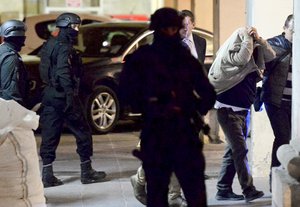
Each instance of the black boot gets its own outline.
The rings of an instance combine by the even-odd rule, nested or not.
[[[96,171],[92,168],[90,159],[89,161],[81,162],[81,180],[82,184],[88,184],[100,182],[106,177],[106,173],[102,171]]]
[[[49,187],[58,186],[63,184],[64,183],[53,175],[53,169],[52,164],[48,164],[50,165],[44,165],[42,171],[42,180],[44,187],[45,188]]]

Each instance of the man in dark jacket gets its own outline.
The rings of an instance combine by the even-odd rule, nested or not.
[[[183,27],[180,31],[181,37],[183,38],[183,42],[187,44],[189,47],[193,56],[197,59],[202,63],[204,64],[205,60],[206,50],[207,43],[205,39],[197,35],[192,33],[192,31],[195,27],[195,19],[194,15],[191,11],[187,10],[183,10],[179,13],[183,18]],[[211,143],[218,144],[223,143],[220,139],[219,132],[219,124],[217,120],[216,114],[216,110],[215,109],[211,109],[206,116],[208,119],[209,124],[208,122],[210,128],[208,136],[210,140]],[[200,132],[200,138],[204,140],[204,135]],[[208,68],[205,68],[205,72],[207,72]],[[207,174],[206,177],[208,178]]]
[[[181,43],[181,39],[179,34],[179,30],[182,26],[182,20],[176,10],[169,8],[160,8],[151,17],[150,29],[154,30],[154,41],[152,45],[143,46],[130,56],[126,61],[121,76],[120,85],[121,101],[126,105],[130,105],[132,110],[142,112],[143,118],[143,125],[141,135],[141,151],[137,156],[142,160],[146,178],[147,186],[147,206],[152,207],[168,207],[168,187],[171,173],[175,172],[183,190],[189,206],[206,206],[206,193],[204,179],[204,173],[205,163],[202,151],[202,144],[198,137],[199,132],[195,128],[193,116],[194,117],[196,113],[205,114],[213,105],[215,101],[215,93],[213,88],[202,69],[202,66]]]
[[[25,40],[26,36],[25,37],[26,25],[22,21],[16,20],[9,20],[2,24],[1,29],[1,35],[4,39],[4,43],[0,45],[0,71],[1,75],[0,84],[0,97],[7,100],[14,100],[25,107],[27,102],[26,98],[28,95],[28,90],[29,90],[27,74],[22,59],[18,53],[24,45]]]
[[[191,11],[187,10],[183,10],[180,12],[180,16],[183,17],[183,27],[180,31],[181,37],[183,38],[183,42],[184,42],[188,45],[193,56],[197,59],[202,63],[204,64],[205,57],[206,53],[206,40],[203,38],[197,35],[192,33],[192,31],[195,27],[195,19],[194,15]]]
[[[42,179],[44,187],[49,187],[63,184],[63,182],[54,176],[52,164],[56,157],[55,152],[60,140],[60,136],[63,128],[64,123],[72,132],[76,138],[77,152],[79,154],[81,163],[81,180],[82,184],[88,184],[102,181],[106,176],[105,172],[98,172],[93,169],[91,165],[91,157],[93,153],[93,149],[92,136],[88,124],[84,117],[80,101],[78,95],[79,82],[82,74],[82,69],[81,60],[73,47],[74,41],[78,34],[78,29],[81,22],[79,15],[71,13],[62,13],[56,20],[56,25],[60,30],[58,36],[53,39],[49,39],[42,50],[41,55],[42,64],[49,61],[51,68],[45,67],[40,68],[41,78],[47,84],[43,92],[42,103],[42,110],[40,119],[42,140],[40,149],[40,153],[43,162]]]
[[[293,15],[289,15],[286,20],[284,26],[284,31],[282,34],[269,39],[268,40],[273,49],[276,53],[276,58],[268,64],[264,76],[263,84],[262,99],[265,105],[266,111],[272,127],[275,138],[274,139],[272,153],[271,168],[273,167],[280,166],[280,163],[277,158],[276,154],[279,147],[284,144],[288,144],[291,138],[291,118],[292,84],[292,41],[294,30],[294,20]],[[271,188],[271,172],[270,174],[270,190]]]

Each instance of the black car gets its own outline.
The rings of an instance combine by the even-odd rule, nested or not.
[[[39,47],[43,42],[51,36],[51,34],[55,34],[55,32],[57,32],[55,23],[56,19],[60,14],[61,13],[51,13],[47,14],[41,14],[32,16],[28,16],[23,19],[25,20],[23,20],[27,27],[25,45],[22,49],[20,53],[23,54],[28,54],[32,53],[32,51]],[[108,16],[101,15],[95,15],[83,13],[78,14],[82,20],[81,24],[83,25],[93,23],[97,23],[109,21],[112,21],[112,18]]]
[[[138,116],[140,114],[123,114],[123,106],[120,106],[117,91],[120,73],[123,65],[125,56],[136,50],[139,46],[152,43],[153,39],[153,31],[148,30],[149,22],[105,22],[107,23],[92,24],[81,26],[78,41],[75,47],[82,57],[84,68],[84,76],[81,82],[81,94],[86,114],[87,119],[94,132],[99,133],[106,133],[112,130],[120,119],[125,119]],[[33,105],[39,102],[41,93],[41,81],[38,72],[38,67],[39,59],[36,55],[39,49],[36,49],[31,55],[23,56],[23,59],[30,74],[31,84],[31,104]],[[212,33],[199,29],[195,29],[193,32],[207,40],[207,47],[206,62],[207,68],[211,64],[213,52],[212,45]]]

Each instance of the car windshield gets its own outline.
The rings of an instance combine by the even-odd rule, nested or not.
[[[81,52],[82,57],[109,57],[118,56],[132,39],[136,35],[142,30],[142,28],[136,27],[94,27],[82,27],[79,32],[78,41],[75,47],[77,50]]]

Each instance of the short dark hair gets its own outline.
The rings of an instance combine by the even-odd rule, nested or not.
[[[190,18],[193,24],[195,22],[195,18],[193,13],[189,10],[182,10],[180,13],[180,14],[183,18],[187,17],[191,17]]]
[[[154,14],[151,15],[150,19],[151,21],[149,27],[150,30],[158,30],[160,29],[174,26],[175,27],[182,28],[182,18],[179,14],[177,10],[172,8],[167,7],[163,7],[155,11]]]
[[[290,20],[291,22],[294,18],[293,14],[290,14],[286,19],[284,25],[285,28],[288,28],[289,26]]]

